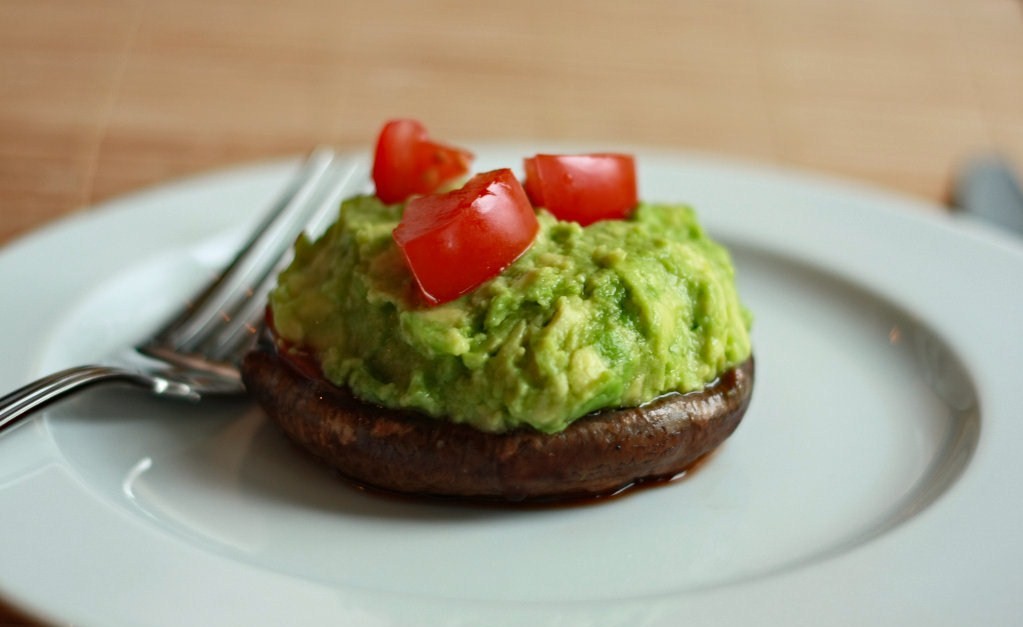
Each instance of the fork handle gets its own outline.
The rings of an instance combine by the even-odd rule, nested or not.
[[[182,390],[166,390],[169,383],[161,379],[149,377],[138,372],[115,367],[88,365],[71,368],[46,376],[24,386],[0,398],[0,433],[19,423],[32,412],[75,392],[100,383],[109,382],[126,382],[157,392],[188,394],[187,386],[181,386]]]

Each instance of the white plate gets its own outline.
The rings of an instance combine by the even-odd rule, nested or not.
[[[643,197],[694,203],[709,230],[733,249],[745,301],[754,311],[758,378],[752,406],[738,432],[705,464],[684,480],[594,506],[517,510],[406,502],[355,492],[298,453],[245,401],[180,405],[124,390],[98,390],[58,406],[0,440],[0,591],[44,620],[102,625],[259,624],[587,624],[985,624],[1010,622],[1023,612],[1023,484],[1018,451],[1023,442],[1019,365],[1023,350],[1023,249],[1007,237],[959,225],[905,199],[839,183],[691,156],[643,152],[639,156]],[[0,388],[8,389],[53,369],[89,360],[137,339],[228,254],[290,172],[291,164],[268,164],[192,179],[113,202],[18,241],[0,253],[0,293],[5,295]],[[514,164],[537,147],[496,146],[478,150],[479,169]]]

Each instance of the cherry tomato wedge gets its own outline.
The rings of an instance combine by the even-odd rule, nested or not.
[[[406,205],[402,219],[393,234],[426,301],[434,305],[452,300],[496,276],[530,247],[540,227],[535,213],[522,187],[509,168],[474,175],[462,188],[446,193],[413,197]]]
[[[524,160],[525,178],[525,189],[534,205],[545,208],[561,220],[575,221],[585,226],[599,220],[626,218],[638,203],[635,163],[631,155],[599,153],[582,155],[554,155],[540,154]]]
[[[410,119],[398,119],[387,122],[379,135],[376,147],[372,173],[377,195],[382,201],[389,204],[403,201],[413,195],[433,193],[443,185],[466,174],[473,158],[472,153],[463,149],[435,142],[429,137],[425,128],[420,122]]]

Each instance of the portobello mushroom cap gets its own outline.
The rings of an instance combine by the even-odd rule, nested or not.
[[[557,501],[610,495],[632,484],[670,478],[681,473],[728,438],[739,424],[751,399],[754,380],[754,357],[727,371],[699,392],[669,393],[637,407],[601,410],[576,420],[560,433],[548,434],[524,428],[504,433],[486,433],[469,426],[429,417],[413,411],[389,409],[357,400],[347,390],[301,371],[271,348],[258,348],[246,356],[241,370],[249,392],[291,440],[350,480],[362,485],[400,493],[490,501]]]

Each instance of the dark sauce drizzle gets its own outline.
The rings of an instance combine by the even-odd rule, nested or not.
[[[604,493],[542,498],[530,498],[516,499],[492,497],[453,496],[405,493],[386,489],[356,480],[332,469],[332,474],[353,489],[372,498],[378,498],[394,502],[417,505],[438,504],[452,506],[518,510],[528,509],[535,510],[549,510],[566,508],[587,507],[613,502],[653,489],[678,484],[687,479],[702,468],[715,451],[710,451],[696,460],[693,464],[680,472],[672,475],[641,479]]]

